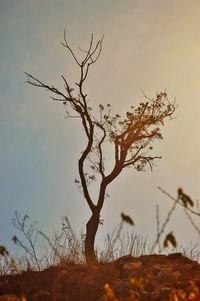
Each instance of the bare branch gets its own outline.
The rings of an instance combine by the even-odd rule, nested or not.
[[[95,208],[94,203],[93,203],[88,190],[85,176],[84,171],[84,162],[91,150],[93,142],[93,140],[94,124],[91,129],[91,131],[88,138],[88,142],[87,146],[83,152],[79,160],[79,173],[81,181],[81,183],[83,190],[84,195],[87,202],[92,212],[93,212]]]
[[[64,28],[64,42],[66,43],[61,42],[62,45],[67,48],[73,57],[76,63],[81,67],[81,65],[75,55],[71,48],[68,44],[66,36],[66,31]]]
[[[106,131],[102,125],[98,123],[95,124],[103,131],[103,135],[98,144],[99,158],[99,170],[101,175],[103,179],[105,178],[104,169],[103,157],[102,150],[102,144],[104,141],[106,137]]]
[[[27,77],[27,81],[26,82],[34,86],[42,88],[45,88],[50,91],[58,95],[62,96],[65,101],[73,102],[72,101],[72,100],[65,95],[56,88],[53,86],[50,87],[49,85],[45,84],[30,74],[26,72],[25,73]],[[60,99],[56,99],[55,97],[56,100],[61,101]]]
[[[83,72],[83,76],[82,81],[84,82],[87,77],[90,66],[95,63],[98,59],[101,53],[102,49],[102,45],[104,37],[104,34],[101,39],[101,40],[98,41],[93,51],[91,53],[91,48],[87,55],[84,61],[82,63],[84,67],[87,62],[86,72],[85,70],[85,76]],[[97,51],[97,54],[95,58],[93,58],[93,56]],[[87,64],[88,60],[90,60],[89,64],[88,62]]]
[[[88,59],[89,55],[90,55],[93,43],[93,39],[94,35],[92,33],[91,37],[88,51],[85,51],[80,48],[79,49],[87,54],[86,55],[86,56],[83,62],[84,65],[85,63]]]

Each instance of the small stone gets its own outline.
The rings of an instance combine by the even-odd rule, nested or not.
[[[170,292],[171,292],[172,288],[171,290],[171,287],[163,287],[161,288],[161,292],[163,296],[164,297],[168,297]]]
[[[0,282],[0,295],[3,295],[10,294],[8,293],[12,291],[11,285],[10,285],[8,280],[4,280]]]
[[[121,288],[129,289],[131,288],[131,284],[130,279],[118,279],[120,278],[116,279],[112,282],[112,287],[115,292],[118,293],[123,289]]]
[[[128,263],[123,265],[123,269],[126,270],[138,270],[142,268],[142,262],[138,261],[136,262],[130,262]]]
[[[157,275],[158,280],[159,278],[163,278],[167,276],[168,278],[170,276],[173,271],[173,269],[171,268],[162,268]]]
[[[22,301],[20,300],[25,301],[27,300],[23,297],[22,298],[22,299],[19,297],[13,294],[6,294],[1,296],[0,297],[0,301]]]
[[[182,269],[186,271],[191,271],[192,270],[193,271],[199,269],[199,267],[198,263],[194,262],[196,263],[192,264],[194,263],[190,264],[192,263],[184,264],[182,267]]]
[[[160,293],[156,291],[155,291],[151,293],[151,300],[154,301],[160,300]]]
[[[173,253],[168,255],[169,260],[170,259],[174,259],[175,260],[180,258],[183,257],[182,253],[178,252],[180,253]]]
[[[123,256],[115,260],[114,261],[115,264],[119,265],[123,265],[133,261],[133,256],[129,255],[124,255],[126,256]]]
[[[70,301],[69,296],[68,296],[65,294],[60,294],[59,293],[58,298],[57,300],[62,301]]]
[[[181,278],[181,273],[178,271],[173,271],[173,269],[171,268],[166,268],[162,270],[157,274],[157,279],[164,281],[164,280],[172,282],[179,280],[180,276]]]
[[[157,273],[163,269],[163,265],[161,265],[155,264],[157,265],[153,265],[153,270],[156,274]]]
[[[146,291],[143,291],[141,296],[141,300],[144,301],[149,301],[150,295],[150,293]]]
[[[44,290],[39,290],[38,292],[34,293],[31,297],[31,301],[50,301],[52,300],[52,296],[51,295],[48,291]]]

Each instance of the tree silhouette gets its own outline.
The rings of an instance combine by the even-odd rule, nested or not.
[[[126,117],[122,118],[119,114],[113,114],[110,104],[105,107],[100,103],[97,114],[94,115],[87,96],[84,89],[84,85],[92,65],[94,65],[98,60],[102,50],[103,37],[95,43],[92,34],[89,45],[88,50],[79,49],[83,56],[80,60],[68,42],[66,36],[66,32],[64,32],[64,41],[62,44],[72,56],[80,71],[80,75],[79,79],[72,88],[67,79],[61,74],[65,90],[63,92],[52,85],[47,84],[28,73],[26,73],[28,83],[37,87],[44,88],[53,93],[52,100],[60,102],[63,104],[69,118],[74,118],[79,117],[86,136],[87,142],[84,149],[81,154],[78,163],[78,168],[80,179],[75,180],[83,195],[91,211],[91,216],[86,226],[85,251],[86,260],[88,264],[93,264],[97,263],[97,257],[94,246],[97,230],[100,223],[100,213],[107,195],[106,191],[109,184],[114,181],[123,170],[128,167],[132,167],[139,171],[144,171],[147,164],[152,171],[154,160],[162,157],[158,156],[151,156],[152,144],[154,140],[163,138],[159,128],[164,125],[164,121],[168,118],[171,119],[176,107],[175,102],[170,102],[166,92],[157,93],[156,97],[151,99],[144,95],[144,101],[139,104],[136,108],[132,106],[126,113]],[[108,142],[112,143],[113,149],[114,162],[111,171],[106,171],[105,150],[104,145]],[[92,198],[89,184],[98,178],[99,182],[97,199]]]

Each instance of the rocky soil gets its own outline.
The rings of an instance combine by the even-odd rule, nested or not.
[[[200,301],[200,265],[196,262],[184,257],[179,253],[175,253],[167,256],[163,255],[146,255],[135,258],[131,256],[125,256],[109,263],[100,264],[96,266],[89,266],[85,265],[68,263],[58,267],[52,267],[40,272],[32,271],[27,271],[17,275],[0,276],[0,301],[30,301],[108,301],[150,301],[169,300],[174,301],[185,300]]]

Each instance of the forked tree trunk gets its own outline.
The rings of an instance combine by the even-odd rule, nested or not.
[[[86,226],[86,230],[85,247],[85,255],[87,264],[97,264],[98,262],[97,256],[95,252],[94,244],[95,242],[95,238],[99,224],[99,211],[95,212],[94,211]]]

